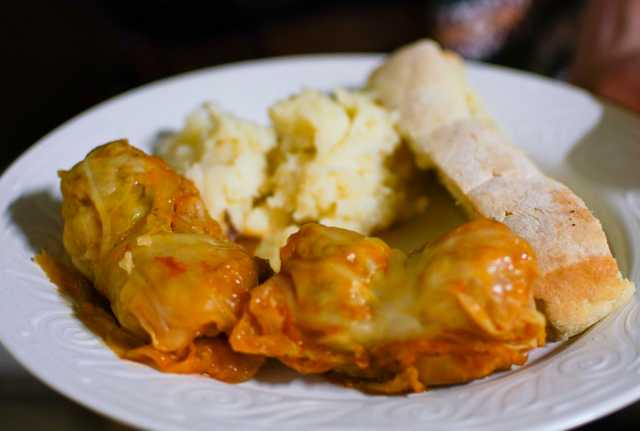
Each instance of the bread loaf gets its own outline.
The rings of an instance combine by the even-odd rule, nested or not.
[[[393,53],[371,76],[367,85],[385,107],[398,111],[400,132],[410,145],[420,166],[435,168],[444,184],[471,216],[484,216],[503,222],[532,245],[537,255],[541,274],[534,288],[536,303],[547,319],[556,338],[567,338],[581,332],[627,301],[633,294],[634,284],[622,276],[611,253],[602,227],[580,198],[564,185],[546,176],[500,131],[482,108],[464,76],[464,64],[457,55],[442,50],[433,41],[421,41]]]

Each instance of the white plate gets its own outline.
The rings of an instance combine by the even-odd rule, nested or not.
[[[318,429],[473,429],[484,428],[513,430],[526,426],[532,429],[565,428],[589,421],[640,398],[640,309],[637,296],[628,305],[571,342],[536,351],[526,367],[465,385],[454,386],[408,396],[369,396],[313,378],[303,378],[274,369],[261,373],[257,380],[233,386],[203,377],[164,374],[138,364],[120,360],[74,317],[69,306],[30,259],[38,248],[60,249],[60,222],[55,201],[59,198],[56,169],[70,167],[96,145],[122,136],[148,151],[159,131],[180,127],[186,114],[205,99],[212,99],[233,112],[260,121],[266,121],[265,109],[271,102],[307,86],[328,89],[339,86],[359,86],[380,57],[364,55],[344,55],[289,58],[240,64],[206,70],[155,83],[103,103],[63,125],[36,144],[7,170],[0,181],[0,271],[0,339],[19,361],[36,376],[69,397],[97,411],[138,427],[173,430],[203,430],[239,428]],[[469,66],[469,78],[505,131],[547,171],[575,189],[602,220],[623,272],[640,285],[640,120],[628,113],[608,107],[580,91],[561,84],[512,71],[473,64]]]

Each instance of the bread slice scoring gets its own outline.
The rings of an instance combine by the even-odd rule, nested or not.
[[[368,85],[385,107],[398,111],[400,132],[412,148],[421,167],[432,167],[436,169],[443,183],[472,217],[482,216],[503,222],[532,245],[537,255],[541,274],[534,288],[534,296],[539,307],[546,316],[556,338],[567,338],[581,332],[627,301],[633,294],[634,284],[623,278],[611,253],[602,227],[580,198],[564,185],[546,176],[502,133],[483,109],[465,79],[463,62],[457,55],[442,50],[433,41],[419,41],[392,54],[370,77]]]

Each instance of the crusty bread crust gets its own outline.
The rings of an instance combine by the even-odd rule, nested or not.
[[[533,290],[537,304],[552,326],[556,338],[566,338],[581,332],[627,301],[633,294],[634,284],[623,278],[611,253],[600,222],[593,216],[583,201],[564,185],[544,175],[495,125],[479,104],[464,76],[462,61],[454,54],[443,51],[433,41],[421,41],[393,53],[369,78],[369,87],[386,107],[398,111],[400,131],[413,150],[421,167],[435,167],[444,184],[471,216],[484,216],[503,222],[532,245],[537,254],[541,275]]]

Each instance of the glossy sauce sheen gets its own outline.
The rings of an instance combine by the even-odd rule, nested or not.
[[[192,183],[169,168],[159,159],[145,154],[121,140],[96,148],[70,170],[60,172],[63,199],[62,212],[64,223],[63,239],[65,248],[74,266],[109,303],[112,315],[90,301],[98,296],[88,294],[80,275],[53,263],[45,254],[37,259],[49,275],[73,299],[78,315],[122,357],[150,364],[162,370],[176,372],[205,373],[225,381],[243,381],[255,373],[263,358],[235,353],[229,348],[226,337],[239,318],[253,288],[257,285],[259,268],[253,257],[240,246],[227,239],[216,222],[209,217],[197,191]]]
[[[482,219],[458,227],[429,246],[409,255],[389,247],[385,242],[349,231],[315,224],[304,225],[281,250],[282,270],[258,286],[258,276],[267,274],[243,247],[229,240],[208,215],[194,185],[167,167],[162,161],[118,141],[97,148],[70,170],[60,173],[63,198],[64,244],[76,270],[63,266],[44,253],[36,258],[49,277],[72,300],[77,316],[121,357],[150,365],[167,372],[206,374],[229,383],[246,380],[255,374],[267,355],[303,373],[330,373],[336,381],[371,392],[396,393],[424,390],[426,386],[464,382],[526,361],[527,351],[544,343],[544,318],[535,309],[530,288],[538,273],[531,247],[502,224]]]
[[[163,352],[153,347],[146,339],[138,337],[121,327],[108,307],[107,302],[78,271],[58,262],[46,253],[41,253],[34,258],[39,265],[64,296],[71,301],[75,315],[89,329],[98,336],[121,358],[143,363],[164,372],[191,374],[203,374],[228,383],[238,383],[252,378],[263,363],[263,357],[236,353],[231,349],[225,336],[196,338],[185,348],[176,352]]]
[[[423,390],[428,385],[459,383],[525,362],[527,351],[544,343],[544,318],[536,311],[532,297],[531,286],[537,275],[535,259],[527,243],[516,236],[504,225],[487,220],[478,220],[461,226],[424,249],[408,256],[387,246],[383,241],[344,230],[309,224],[292,236],[282,252],[283,270],[253,291],[248,310],[229,337],[233,348],[240,351],[278,357],[282,362],[303,373],[333,372],[336,379],[367,391],[389,393]]]

